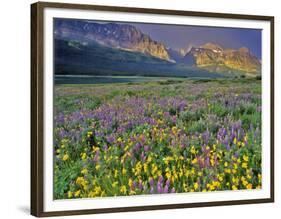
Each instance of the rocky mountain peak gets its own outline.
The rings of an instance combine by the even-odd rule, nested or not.
[[[158,42],[153,40],[147,35],[141,32],[141,30],[132,25],[127,24],[109,23],[102,23],[88,22],[76,20],[71,21],[67,20],[57,20],[55,24],[56,28],[55,36],[58,38],[68,38],[73,40],[77,40],[81,42],[85,41],[89,42],[94,41],[106,46],[112,47],[120,49],[138,52],[144,53],[164,60],[171,61],[167,50],[164,44]]]
[[[192,65],[212,71],[240,71],[252,74],[256,74],[260,73],[261,67],[261,63],[256,57],[251,54],[249,48],[243,47],[237,50],[233,49],[226,49],[216,44],[211,43],[207,43],[199,47],[193,47],[190,52],[185,55],[184,59],[187,64],[193,63]]]
[[[242,53],[246,54],[244,53],[250,53],[250,50],[246,47],[241,47],[240,49],[239,47],[239,52]]]
[[[206,43],[200,46],[200,48],[206,49],[219,51],[223,51],[223,48],[219,45],[209,42],[207,43]]]

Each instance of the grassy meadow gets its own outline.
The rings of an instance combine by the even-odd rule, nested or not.
[[[255,189],[261,189],[261,81],[254,79],[204,79],[200,80],[176,79],[164,79],[160,81],[155,80],[138,82],[134,81],[123,83],[75,84],[55,85],[54,106],[54,194],[56,199],[90,198],[97,197],[171,193],[202,192]]]

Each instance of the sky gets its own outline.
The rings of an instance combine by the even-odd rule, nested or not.
[[[261,59],[261,29],[230,28],[226,27],[216,27],[196,26],[178,25],[156,24],[134,23],[126,23],[131,24],[140,29],[144,33],[148,34],[152,39],[159,41],[163,43],[167,46],[174,49],[184,48],[188,48],[192,46],[199,46],[209,42],[217,44],[225,48],[238,49],[242,47],[246,47],[250,49],[251,53],[255,55],[257,58]]]

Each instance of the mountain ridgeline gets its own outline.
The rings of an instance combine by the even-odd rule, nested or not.
[[[198,68],[202,68],[206,69],[210,71],[221,72],[228,72],[237,71],[244,72],[250,74],[259,74],[261,70],[261,64],[259,60],[255,56],[251,54],[249,48],[243,47],[237,50],[229,49],[224,49],[218,45],[210,43],[206,43],[198,48],[192,48],[183,58],[183,62],[187,64],[191,64],[197,66]]]
[[[258,76],[261,70],[261,62],[252,54],[248,48],[240,48],[239,50],[225,49],[218,45],[210,43],[207,43],[199,47],[193,47],[188,50],[183,49],[175,50],[167,47],[162,43],[152,39],[149,35],[145,34],[139,29],[132,25],[127,24],[105,23],[97,23],[88,21],[65,19],[56,19],[54,31],[55,45],[55,73],[61,75],[75,74],[100,75],[127,75],[160,76],[201,77],[231,77],[243,74]]]

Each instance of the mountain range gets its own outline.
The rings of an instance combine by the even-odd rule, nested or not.
[[[228,75],[236,74],[259,75],[261,70],[261,63],[259,59],[253,55],[248,48],[244,47],[237,50],[226,48],[216,44],[208,42],[203,45],[186,49],[182,48],[177,50],[167,47],[165,44],[153,39],[134,26],[129,24],[105,23],[98,23],[89,21],[66,19],[56,19],[54,31],[55,43],[55,70],[57,74],[70,74],[74,73],[95,74],[130,74],[131,71],[141,75],[145,74],[156,75],[162,74],[181,76],[188,76],[196,74],[200,76],[212,73],[218,76],[216,73]]]

